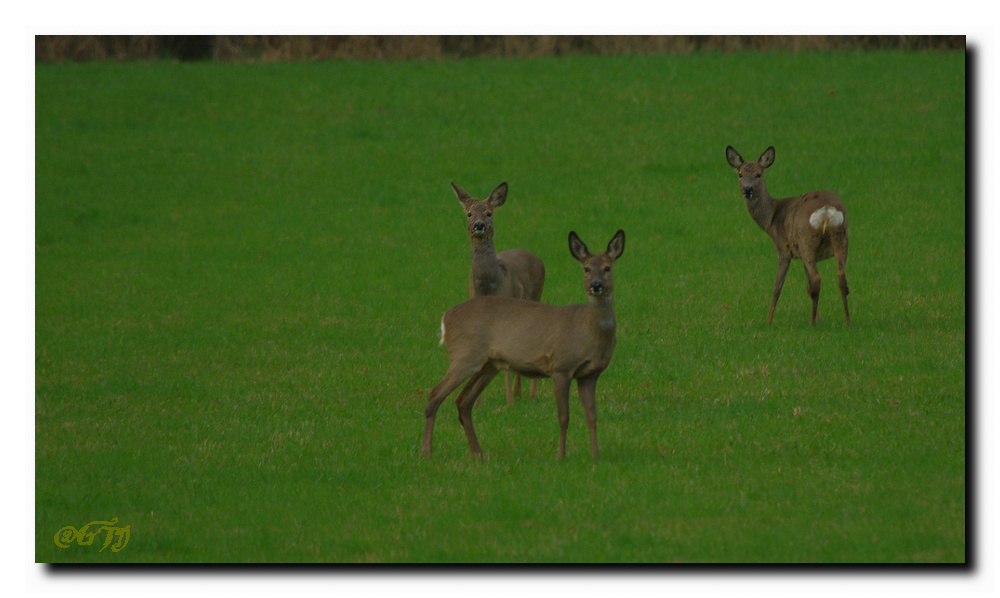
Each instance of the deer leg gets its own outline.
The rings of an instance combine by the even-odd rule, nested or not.
[[[522,396],[522,375],[516,375],[513,390],[513,394],[516,396]],[[537,391],[538,381],[536,378],[532,378],[530,382],[530,398],[537,400]]]
[[[506,400],[508,405],[512,405],[514,402],[514,393],[512,389],[512,375],[509,371],[505,371],[504,374],[505,386]]]
[[[769,326],[772,322],[773,316],[785,279],[791,260],[791,254],[780,254],[776,281],[771,304],[767,317],[767,323]]]
[[[470,449],[474,457],[482,458],[482,452],[476,437],[472,421],[471,412],[474,405],[480,394],[499,372],[497,368],[488,362],[481,370],[472,375],[469,381],[460,393],[456,400],[459,416],[459,420],[466,434]]]
[[[590,434],[592,455],[595,460],[599,458],[596,423],[596,388],[598,376],[593,376],[587,378],[579,379],[577,383],[578,387],[578,392],[582,403]]]
[[[560,429],[560,436],[558,454],[558,459],[561,460],[565,458],[566,446],[566,439],[569,420],[569,407],[568,403],[571,380],[568,374],[557,373],[552,376],[555,391],[555,395]]]
[[[837,267],[838,283],[842,298],[845,314],[846,323],[849,327],[851,322],[848,305],[848,298],[849,290],[846,278],[846,262],[848,253],[846,240],[846,236],[841,240],[836,238],[833,247],[837,262]]]
[[[430,457],[432,452],[432,440],[435,417],[438,409],[445,398],[460,385],[462,381],[469,376],[470,372],[466,369],[454,366],[450,366],[443,379],[431,390],[425,412],[425,432],[422,447],[422,454],[426,457]]]
[[[818,302],[820,293],[821,279],[818,269],[814,260],[803,256],[803,261],[807,277],[807,290],[812,302],[810,325],[814,325],[818,314]]]

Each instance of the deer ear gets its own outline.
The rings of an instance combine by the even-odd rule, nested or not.
[[[501,206],[505,201],[508,189],[506,182],[502,182],[491,194],[487,200],[488,203],[494,208]]]
[[[765,169],[769,167],[773,164],[775,157],[775,150],[773,146],[770,146],[763,152],[758,161],[759,164]]]
[[[744,162],[743,158],[740,155],[732,146],[727,146],[726,151],[726,157],[729,164],[734,168],[738,169]]]
[[[623,230],[619,229],[609,243],[606,252],[609,257],[614,261],[620,257],[623,252],[625,243],[625,235]]]
[[[451,182],[451,185],[454,191],[460,202],[465,203],[472,199],[471,197],[465,190]]]
[[[590,254],[585,244],[580,239],[574,231],[569,232],[569,246],[571,254],[579,261],[581,261],[588,257]]]

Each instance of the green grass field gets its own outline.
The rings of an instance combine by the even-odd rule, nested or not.
[[[960,53],[810,53],[376,63],[250,64],[93,63],[36,66],[35,331],[35,559],[42,562],[936,562],[966,561],[966,323],[965,56]],[[438,415],[433,459],[419,457],[426,395],[448,365],[438,334],[441,314],[466,298],[469,258],[463,217],[449,180],[482,197],[504,180],[511,192],[496,216],[496,248],[524,247],[542,258],[548,270],[543,300],[557,305],[584,302],[583,274],[566,246],[570,229],[601,250],[618,227],[627,231],[626,249],[615,270],[619,346],[597,389],[601,461],[591,460],[586,427],[574,384],[567,460],[556,462],[558,426],[550,381],[540,384],[540,398],[506,405],[500,378],[483,393],[474,414],[486,461],[472,460],[450,396]],[[803,267],[793,262],[772,327],[764,324],[778,261],[770,240],[748,216],[723,150],[729,143],[751,160],[772,144],[778,152],[767,186],[778,198],[828,187],[842,196],[851,218],[850,286],[853,327],[845,328],[833,260],[821,263],[820,321],[811,328]],[[118,553],[92,545],[55,546],[58,529],[114,518],[131,529],[129,543]]]

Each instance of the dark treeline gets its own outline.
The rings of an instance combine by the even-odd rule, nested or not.
[[[529,58],[548,56],[648,54],[682,54],[705,51],[733,52],[746,51],[778,51],[787,52],[892,50],[913,51],[965,51],[965,36],[552,36],[207,36],[40,36],[35,37],[35,61],[46,62],[115,60],[246,61],[270,62],[338,60],[432,60],[477,57],[506,57]]]

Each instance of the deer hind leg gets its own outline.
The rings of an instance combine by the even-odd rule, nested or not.
[[[780,295],[791,260],[791,255],[780,254],[779,257],[778,271],[771,304],[767,317],[767,324],[770,325],[773,319],[773,315]]]
[[[807,291],[812,303],[810,324],[814,325],[817,319],[818,313],[818,302],[820,294],[821,282],[821,277],[819,273],[814,259],[807,259],[804,255],[803,260],[807,277]]]
[[[560,436],[558,453],[557,457],[560,461],[565,458],[566,448],[566,441],[569,418],[569,404],[568,404],[571,380],[568,374],[557,373],[552,376],[554,386],[560,431]]]
[[[456,400],[460,422],[466,434],[472,455],[478,458],[482,458],[482,452],[477,439],[472,422],[471,411],[480,394],[500,371],[493,365],[487,362],[479,371],[472,375],[468,382],[459,395]]]
[[[846,323],[849,327],[851,323],[848,305],[848,298],[849,290],[846,278],[846,264],[848,253],[848,248],[846,234],[842,235],[835,235],[833,238],[833,249],[837,263],[838,284],[840,289],[844,308]]]
[[[463,380],[471,374],[467,371],[451,365],[442,380],[431,390],[425,412],[425,430],[422,447],[422,454],[428,458],[432,452],[432,443],[433,431],[436,414],[441,404],[447,396],[459,386]]]

